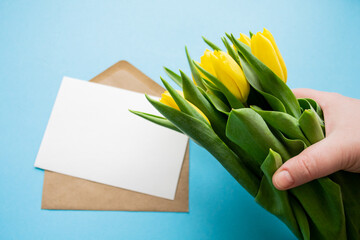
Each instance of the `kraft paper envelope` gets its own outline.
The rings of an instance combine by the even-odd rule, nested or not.
[[[188,148],[187,148],[176,191],[175,200],[169,200],[114,187],[85,180],[48,171],[45,171],[43,190],[42,209],[67,209],[90,210],[113,210],[136,211],[163,211],[188,212],[188,179],[189,169]],[[159,96],[164,89],[154,82],[126,61],[121,61],[116,64],[104,72],[93,79],[91,81],[135,91]]]
[[[63,77],[42,142],[39,149],[34,166],[40,168],[109,185],[169,199],[174,200],[179,176],[188,140],[187,136],[176,131],[170,130],[139,117],[128,110],[133,109],[155,115],[161,115],[149,102],[142,93],[127,90],[67,77]]]

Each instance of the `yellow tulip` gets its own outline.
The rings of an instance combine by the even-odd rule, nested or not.
[[[206,49],[203,56],[200,59],[200,63],[198,63],[201,67],[214,76],[216,76],[215,70],[212,65],[211,58],[211,54],[212,56],[213,52],[207,49]],[[201,71],[200,73],[201,77],[209,80]]]
[[[251,45],[251,40],[247,35],[240,33],[240,38],[238,40],[242,42],[250,47]]]
[[[180,110],[174,99],[172,97],[168,91],[165,91],[161,96],[160,102],[168,106],[178,110],[180,111]],[[203,112],[190,102],[188,101],[189,104],[205,118],[210,125],[210,123],[208,119]],[[183,97],[184,97],[183,92],[179,91],[176,91]]]
[[[255,56],[274,72],[276,75],[286,83],[287,79],[287,70],[283,59],[278,48],[272,35],[265,27],[263,33],[259,32],[252,36],[251,41],[251,50],[253,55]]]
[[[244,103],[247,99],[248,95],[249,95],[250,87],[241,68],[229,54],[221,51],[215,50],[211,55],[211,60],[212,66],[215,71],[215,75],[227,88],[237,99]]]
[[[168,106],[178,110],[180,111],[180,110],[175,101],[172,97],[168,91],[164,91],[166,92],[162,93],[161,97],[160,102]],[[182,92],[178,91],[178,92],[182,94]]]

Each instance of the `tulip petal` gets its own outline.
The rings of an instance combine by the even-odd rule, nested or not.
[[[219,51],[215,51],[213,55],[211,55],[211,59],[216,73],[217,78],[228,88],[231,93],[235,96],[242,102],[246,102],[250,89],[249,83],[248,83],[242,70],[240,67],[230,55],[224,52]]]
[[[203,68],[208,72],[213,75],[216,76],[215,70],[212,64],[211,57],[212,53],[213,52],[207,49],[206,49],[203,56],[200,59],[200,63],[196,63],[199,65]],[[204,74],[200,71],[200,73],[203,78],[208,79]]]
[[[256,33],[251,39],[251,48],[252,54],[256,57],[272,70],[277,76],[285,82],[286,82],[283,71],[275,50],[270,41],[261,33]]]
[[[240,33],[240,38],[238,40],[242,42],[250,47],[251,45],[251,40],[247,35]]]
[[[274,38],[270,31],[268,31],[265,27],[262,34],[271,42],[273,47],[275,50],[279,61],[284,75],[284,82],[288,81],[287,80],[287,69],[285,63],[279,50],[276,43]]]
[[[174,99],[172,97],[168,91],[164,91],[166,92],[162,93],[160,101],[161,102],[164,104],[169,106],[180,111],[180,110]]]

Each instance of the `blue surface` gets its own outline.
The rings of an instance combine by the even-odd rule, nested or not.
[[[288,84],[292,87],[306,87],[336,92],[359,98],[360,80],[358,74],[360,59],[359,39],[360,35],[360,2],[355,0],[331,1],[234,1],[211,2],[207,1],[69,1],[30,1],[0,0],[0,234],[1,239],[295,239],[288,229],[277,219],[258,206],[253,200],[205,150],[192,143],[190,155],[190,213],[99,212],[95,211],[58,211],[40,210],[43,172],[33,167],[34,162],[61,80],[64,75],[86,80],[91,78],[121,59],[126,59],[159,83],[159,75],[163,75],[162,66],[187,70],[184,48],[185,43],[194,58],[199,59],[206,45],[201,40],[202,34],[220,45],[220,36],[225,32],[235,33],[261,30],[265,26],[274,34],[287,65],[289,74]]]

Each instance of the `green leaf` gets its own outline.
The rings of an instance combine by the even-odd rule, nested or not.
[[[168,84],[165,80],[161,78],[162,81],[166,88],[167,89],[181,111],[202,121],[203,121],[208,124],[207,120],[188,102],[174,89],[172,88],[170,84]]]
[[[277,153],[270,149],[268,154],[266,158],[261,165],[261,169],[264,174],[261,181],[259,190],[255,198],[256,202],[268,211],[276,216],[284,222],[290,229],[299,239],[303,239],[304,237],[298,226],[298,221],[294,215],[292,205],[289,199],[288,192],[286,191],[280,191],[275,188],[272,183],[272,177],[276,170],[281,166],[282,162],[281,156]],[[301,217],[301,221],[307,222],[308,221],[304,213]]]
[[[225,95],[232,108],[238,109],[239,108],[243,108],[244,106],[227,88],[221,81],[211,74],[204,69],[196,63],[195,64],[195,65],[211,82],[215,84],[218,89]]]
[[[300,106],[303,110],[308,109],[312,109],[312,107],[310,103],[308,102],[306,98],[299,98],[298,101]]]
[[[209,102],[211,102],[214,107],[219,111],[227,115],[228,115],[231,109],[219,98],[214,94],[208,90],[207,92],[206,92],[201,89],[199,89],[204,96],[206,97]]]
[[[254,34],[250,31],[249,30],[250,40]]]
[[[223,102],[227,105],[229,105],[229,104],[225,96],[213,83],[206,79],[203,79],[203,82],[207,89],[207,91],[208,91],[215,95]]]
[[[226,38],[222,38],[222,40],[226,48],[229,55],[241,66],[240,63],[239,55],[237,53],[232,46],[231,47]]]
[[[247,153],[240,147],[228,139],[225,133],[226,127],[227,115],[223,114],[224,113],[218,111],[212,104],[200,91],[201,91],[190,79],[186,74],[180,71],[183,81],[183,90],[185,98],[199,108],[208,118],[214,131],[227,146],[239,156],[239,161],[243,162],[256,174],[260,173],[260,168],[253,168],[253,161]]]
[[[250,85],[250,90],[249,95],[247,101],[247,105],[250,106],[254,105],[257,106],[261,107],[261,108],[266,110],[270,110],[272,109],[269,104],[261,93],[260,93]]]
[[[266,92],[274,96],[280,100],[285,107],[286,111],[293,116],[297,118],[301,115],[299,103],[293,93],[287,85],[274,73],[264,64],[252,54],[247,45],[239,41],[232,35],[231,36],[232,42],[241,53],[257,74],[262,88]]]
[[[212,50],[217,50],[221,51],[221,49],[216,45],[204,37],[202,37],[202,38],[206,44],[210,46],[210,48],[214,49]]]
[[[170,121],[165,118],[158,116],[150,114],[137,111],[129,110],[130,112],[143,118],[161,126],[168,128],[172,130],[174,130],[178,132],[182,133],[179,129],[174,126]]]
[[[263,91],[258,77],[256,73],[252,68],[246,61],[242,55],[240,53],[240,62],[246,78],[251,86],[264,97],[269,104],[272,108],[274,110],[282,112],[286,112],[286,110],[284,106],[280,100],[274,96]]]
[[[259,167],[268,154],[270,148],[274,150],[280,154],[282,158],[287,160],[291,157],[283,145],[273,134],[270,130],[261,116],[253,110],[249,108],[245,108],[241,109],[233,109],[230,113],[227,124],[226,131],[226,136],[232,141],[238,145],[243,149],[251,156]]]
[[[324,119],[323,115],[322,110],[318,104],[313,100],[308,98],[301,98],[297,100],[299,101],[300,107],[304,110],[309,109],[307,110],[312,110],[316,112],[316,116],[322,129],[324,134],[325,134],[325,126]]]
[[[311,144],[313,144],[323,139],[324,139],[324,134],[320,124],[318,120],[317,115],[312,109],[306,109],[302,114],[299,120],[300,127],[303,132],[308,140],[309,140]]]
[[[329,176],[331,180],[335,182],[340,185],[342,197],[344,205],[346,222],[346,230],[348,239],[360,239],[360,190],[359,186],[360,186],[360,173],[354,173],[343,171],[339,171]]]
[[[187,58],[192,74],[193,77],[197,85],[198,86],[204,90],[206,90],[206,89],[202,81],[200,74],[194,65],[193,61],[190,56],[188,52],[187,47],[185,47],[185,50]]]
[[[290,194],[289,195],[289,199],[290,199],[293,212],[299,227],[302,235],[302,239],[306,240],[310,240],[310,229],[308,216],[307,216],[305,211],[296,198]]]
[[[281,141],[291,156],[295,156],[299,154],[307,147],[303,140],[297,139],[290,139],[284,136],[279,130],[272,128],[271,129],[271,130],[276,137]]]
[[[205,85],[207,89],[215,90],[216,91],[220,91],[218,87],[210,81],[206,79],[203,78],[204,85]]]
[[[256,106],[251,106],[251,108],[259,114],[264,119],[267,124],[283,133],[286,136],[291,139],[299,139],[303,141],[307,146],[311,145],[304,135],[300,127],[299,122],[297,119],[290,115],[286,113],[274,111],[265,111]]]
[[[207,116],[210,123],[214,130],[220,137],[224,141],[226,141],[225,130],[227,116],[216,110],[216,109],[206,98],[200,91],[200,90],[186,74],[180,71],[183,82],[183,91],[185,99],[186,99],[197,107]]]
[[[227,33],[226,34],[226,35],[232,43],[233,42],[233,38],[232,40],[233,37],[234,36]],[[251,50],[250,46],[249,46],[245,44],[244,43],[244,48],[248,50],[250,53],[251,51]]]
[[[309,98],[305,98],[310,104],[314,110],[315,110],[317,114],[321,119],[323,122],[324,118],[323,113],[321,108],[319,104],[314,100]]]
[[[195,118],[152,99],[147,96],[150,103],[164,116],[168,119],[179,129],[210,152],[224,167],[252,196],[255,196],[259,187],[259,180],[246,166],[239,158],[217,135],[208,124]]]
[[[182,87],[182,80],[180,76],[171,70],[165,67],[164,68],[164,69],[168,76],[180,87]]]
[[[332,181],[328,177],[324,177],[292,189],[288,190],[298,201],[308,216],[310,223],[310,233],[311,239],[322,239],[326,240],[328,239],[347,240],[346,231],[345,216],[340,186]]]

